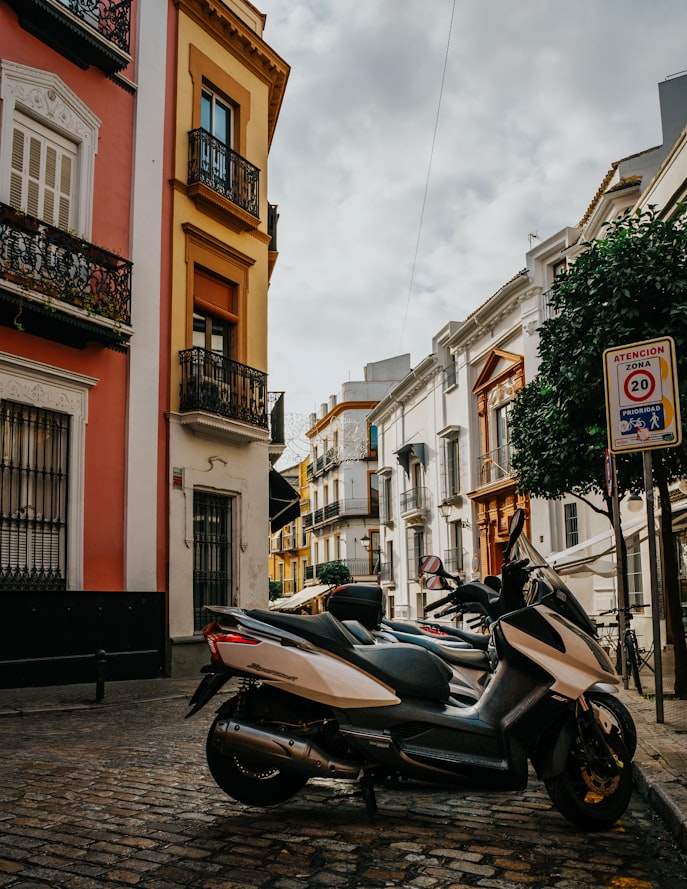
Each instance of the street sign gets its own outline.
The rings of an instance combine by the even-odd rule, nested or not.
[[[670,336],[608,349],[604,353],[604,370],[609,447],[612,452],[619,453],[668,447],[680,444],[682,436],[674,341]]]

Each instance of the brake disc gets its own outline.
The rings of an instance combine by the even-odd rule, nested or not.
[[[585,763],[581,765],[581,772],[584,782],[591,791],[603,797],[614,793],[618,786],[620,781],[620,774],[614,776],[603,778],[589,768],[588,764]]]

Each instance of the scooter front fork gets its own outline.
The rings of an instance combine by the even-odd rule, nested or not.
[[[584,749],[584,753],[588,763],[594,770],[603,773],[614,775],[618,773],[622,767],[617,761],[595,716],[593,710],[583,695],[577,700],[577,719],[580,739]]]

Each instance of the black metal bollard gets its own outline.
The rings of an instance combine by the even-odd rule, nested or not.
[[[96,703],[100,703],[104,700],[105,686],[105,674],[107,662],[107,655],[105,651],[100,649],[95,652],[96,672]]]

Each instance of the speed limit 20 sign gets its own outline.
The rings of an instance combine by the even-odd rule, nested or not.
[[[674,342],[670,336],[660,339],[607,349],[604,353],[604,368],[609,447],[614,453],[674,446],[681,442],[681,428]]]

